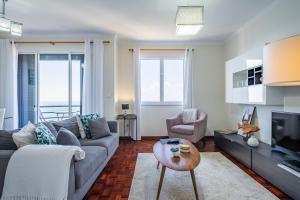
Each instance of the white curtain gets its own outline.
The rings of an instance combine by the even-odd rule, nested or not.
[[[140,78],[140,49],[136,48],[135,48],[132,53],[133,53],[132,60],[133,58],[133,69],[135,82],[134,101],[135,114],[137,115],[137,134],[134,133],[136,132],[132,132],[133,135],[131,137],[135,140],[141,140],[140,128],[141,116],[141,97]]]
[[[193,85],[193,49],[186,49],[185,51],[184,76],[184,108],[193,108],[194,104]]]
[[[0,108],[5,108],[6,110],[5,118],[8,118],[5,120],[4,127],[6,129],[13,129],[18,128],[18,116],[17,93],[17,51],[14,42],[10,43],[9,39],[0,39]]]
[[[103,60],[104,56],[103,55],[104,51],[103,42],[102,40],[97,39],[93,41],[93,44],[91,44],[91,40],[85,40],[85,56],[83,84],[83,103],[82,101],[83,109],[83,114],[98,113],[103,116],[103,100],[104,102],[103,93]]]

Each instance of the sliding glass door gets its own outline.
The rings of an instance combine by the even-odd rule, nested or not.
[[[20,126],[24,125],[29,120],[35,123],[43,121],[62,120],[80,113],[81,111],[82,88],[83,70],[84,54],[72,54],[31,54],[33,60],[37,59],[37,62],[30,67],[33,68],[34,76],[34,83],[31,91],[30,89],[24,90],[24,86],[19,89],[19,110],[24,111],[21,113],[27,113],[28,117],[20,119]],[[19,54],[19,76],[29,79],[29,71],[27,70],[25,62],[21,62],[24,58],[25,54]],[[25,100],[31,102],[30,106],[24,106],[24,103],[20,105],[20,102]],[[30,117],[28,109],[36,117]],[[33,91],[34,95],[28,94]],[[32,97],[34,100],[30,101]],[[21,83],[20,78],[19,81]]]
[[[29,120],[33,123],[37,121],[36,107],[37,103],[37,99],[36,90],[37,86],[36,75],[36,67],[37,65],[36,54],[19,54],[18,59],[18,109],[19,127],[23,127]]]
[[[83,73],[84,55],[82,54],[72,54],[71,57],[71,103],[70,102],[71,108],[71,112],[72,114],[77,113],[81,113],[82,111],[82,103],[81,105],[82,99],[82,95],[83,77]]]
[[[62,119],[69,116],[69,94],[70,96],[69,87],[69,61],[68,54],[39,54],[38,83],[38,89],[39,105],[38,109],[39,119],[42,121],[49,121],[58,119]]]
[[[81,109],[81,95],[83,60],[83,54],[39,54],[39,64],[38,73],[39,71],[38,83],[39,111],[38,109],[39,116],[40,121],[62,120],[80,113]]]

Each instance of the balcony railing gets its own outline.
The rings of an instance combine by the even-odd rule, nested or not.
[[[80,105],[73,105],[71,106],[71,110],[69,113],[69,106],[67,105],[48,105],[46,106],[40,106],[39,109],[39,120],[43,122],[44,121],[59,121],[73,116],[77,114],[80,114]]]

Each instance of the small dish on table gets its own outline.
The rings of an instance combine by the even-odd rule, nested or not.
[[[189,153],[190,151],[190,145],[186,144],[180,144],[179,146],[180,152],[185,153]]]

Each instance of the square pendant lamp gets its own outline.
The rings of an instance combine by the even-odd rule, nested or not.
[[[5,32],[10,32],[11,35],[20,36],[22,35],[22,23],[21,23],[5,18],[6,12],[6,2],[9,0],[2,0],[2,11],[0,11],[0,31]]]
[[[204,23],[204,7],[202,6],[178,6],[176,17],[176,34],[179,35],[194,35],[198,33],[203,27]]]
[[[22,35],[22,24],[16,22],[12,22],[11,25],[11,35],[20,36]]]
[[[10,20],[3,17],[0,17],[0,31],[9,32],[10,32],[11,28],[11,22]]]

